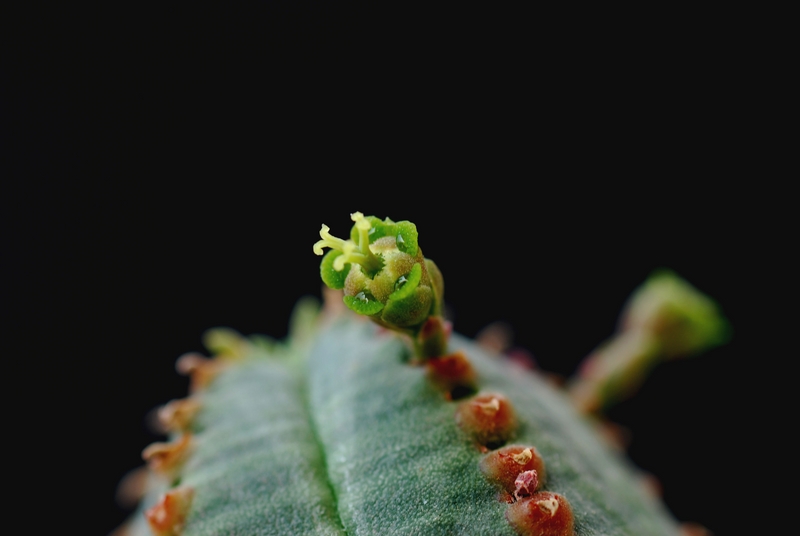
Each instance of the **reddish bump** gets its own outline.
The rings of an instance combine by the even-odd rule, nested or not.
[[[520,445],[510,445],[489,453],[481,460],[480,465],[481,470],[487,479],[499,486],[509,494],[515,493],[517,489],[516,480],[521,473],[534,470],[537,474],[537,484],[531,492],[539,485],[543,484],[546,478],[545,464],[540,454],[535,447]]]
[[[429,359],[426,364],[429,376],[435,384],[446,392],[450,398],[454,398],[452,393],[457,390],[475,390],[476,374],[474,368],[463,352],[459,351],[452,354],[441,357]]]
[[[559,494],[548,492],[538,492],[530,497],[522,499],[510,505],[506,511],[506,517],[511,526],[522,536],[574,536],[574,524],[572,510],[566,498]]]
[[[201,407],[199,402],[196,398],[188,397],[183,399],[173,400],[157,410],[157,417],[160,428],[166,432],[175,432],[187,430]]]
[[[480,445],[491,446],[502,444],[512,437],[516,429],[517,423],[516,416],[512,406],[508,399],[504,395],[490,393],[477,395],[459,404],[456,415],[456,420],[463,430],[472,436]]]
[[[181,487],[171,490],[163,495],[158,503],[148,510],[144,514],[152,532],[157,536],[179,536],[182,532],[186,516],[189,510],[194,493],[192,488],[186,487]]]
[[[145,448],[142,453],[142,457],[153,471],[166,476],[173,476],[176,471],[179,470],[187,458],[191,449],[192,437],[190,433],[184,433],[178,440],[170,443],[154,443]]]
[[[438,316],[430,316],[425,321],[421,327],[419,336],[422,340],[426,340],[430,338],[438,335],[443,332],[444,324],[444,319]]]
[[[213,379],[226,367],[225,363],[221,361],[207,358],[198,353],[190,352],[179,357],[176,363],[176,369],[181,375],[190,375],[190,392],[194,393],[208,386]]]

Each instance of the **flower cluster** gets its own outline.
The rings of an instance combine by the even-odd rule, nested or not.
[[[443,280],[440,272],[432,261],[424,258],[418,245],[418,234],[415,225],[408,221],[394,222],[388,218],[383,220],[357,212],[350,215],[354,223],[348,241],[330,235],[330,228],[323,224],[320,233],[321,239],[313,245],[316,255],[323,255],[323,248],[330,248],[321,263],[321,277],[329,288],[344,290],[344,302],[353,311],[370,317],[380,324],[393,329],[416,332],[429,316],[441,314],[443,294]]]

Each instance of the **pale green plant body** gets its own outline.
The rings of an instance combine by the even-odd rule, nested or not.
[[[351,241],[335,240],[324,225],[319,246],[335,247],[322,263],[323,281],[344,290],[346,306],[377,321],[373,324],[347,310],[318,314],[315,305],[305,300],[298,305],[289,339],[281,344],[265,337],[240,338],[227,331],[213,331],[207,339],[224,361],[205,387],[197,388],[191,397],[200,408],[186,424],[173,432],[173,440],[190,433],[191,446],[164,478],[155,476],[140,509],[149,513],[150,525],[140,512],[127,527],[129,536],[182,534],[186,536],[247,535],[475,534],[490,535],[536,534],[509,522],[507,511],[525,498],[508,497],[481,469],[481,461],[501,444],[483,444],[455,416],[476,394],[497,393],[513,406],[515,421],[500,443],[533,446],[545,462],[548,473],[539,490],[563,496],[571,507],[570,525],[561,532],[538,532],[544,535],[675,536],[680,528],[657,498],[648,493],[637,470],[598,435],[593,423],[560,391],[534,372],[520,369],[459,335],[451,335],[441,318],[443,282],[435,264],[421,256],[413,223],[384,221],[378,233],[401,230],[412,244],[405,252],[393,248],[391,235],[378,236],[379,247],[369,248],[369,232],[380,220],[355,214]],[[432,363],[445,353],[466,356],[475,373],[458,399],[437,381]],[[170,491],[183,498],[180,509],[165,505],[163,493]],[[153,523],[156,515],[175,515],[161,526]],[[367,291],[367,302],[358,294]]]

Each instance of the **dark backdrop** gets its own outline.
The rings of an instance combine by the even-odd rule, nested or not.
[[[4,185],[4,324],[10,341],[21,344],[9,366],[32,365],[26,380],[10,387],[21,402],[20,425],[48,438],[34,442],[61,477],[59,495],[94,533],[107,533],[126,516],[113,500],[116,481],[140,463],[141,448],[159,438],[146,428],[144,415],[155,406],[185,394],[188,382],[173,371],[177,355],[201,348],[200,335],[209,327],[230,326],[242,332],[285,336],[290,309],[301,295],[319,295],[318,260],[310,251],[322,222],[344,235],[352,211],[415,221],[424,253],[437,261],[445,276],[447,301],[459,332],[472,336],[493,320],[505,320],[516,329],[515,343],[531,351],[543,369],[567,376],[590,350],[611,334],[624,299],[656,267],[670,267],[717,300],[735,327],[732,342],[698,359],[659,366],[638,396],[612,410],[611,417],[632,430],[631,458],[662,481],[666,503],[680,520],[698,521],[723,534],[735,524],[726,505],[706,498],[741,482],[721,456],[737,441],[741,415],[737,408],[749,374],[744,361],[753,313],[747,258],[771,256],[741,202],[758,207],[764,193],[739,190],[730,176],[751,176],[757,160],[742,142],[744,113],[730,114],[726,57],[699,27],[685,26],[693,47],[668,46],[669,31],[631,31],[636,43],[600,32],[584,35],[559,18],[564,34],[555,40],[529,28],[495,24],[514,16],[476,13],[414,17],[367,13],[351,5],[271,4],[239,9],[64,11],[35,14],[18,22],[2,66],[7,180]],[[46,411],[29,405],[44,398]]]

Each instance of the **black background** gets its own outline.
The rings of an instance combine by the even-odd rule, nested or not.
[[[419,13],[367,10],[349,3],[323,5],[274,2],[242,8],[125,9],[44,11],[13,21],[3,61],[4,174],[3,215],[4,326],[15,349],[7,367],[30,366],[20,383],[10,382],[19,402],[8,423],[26,431],[41,470],[58,473],[57,499],[91,534],[108,532],[127,515],[113,502],[116,482],[139,463],[141,449],[158,438],[144,424],[148,410],[186,393],[187,380],[174,373],[174,360],[188,350],[201,350],[200,337],[207,327],[230,326],[242,332],[286,336],[288,314],[300,295],[319,295],[318,260],[310,251],[322,222],[344,236],[353,211],[416,222],[423,251],[441,266],[456,330],[471,337],[495,319],[514,326],[516,344],[531,351],[543,369],[567,376],[593,347],[611,335],[625,298],[655,267],[670,267],[717,300],[735,328],[732,342],[699,358],[659,366],[638,395],[611,411],[611,418],[632,430],[631,457],[640,467],[659,476],[668,506],[680,520],[700,522],[721,535],[743,523],[727,514],[730,505],[708,498],[742,483],[724,457],[738,446],[745,398],[759,388],[748,365],[760,334],[755,325],[770,309],[753,305],[782,291],[780,280],[766,280],[754,257],[769,265],[774,254],[753,214],[775,193],[757,179],[764,159],[753,151],[752,115],[737,87],[744,48],[693,19],[671,18],[672,24],[596,28],[589,13],[579,19],[496,12]]]

